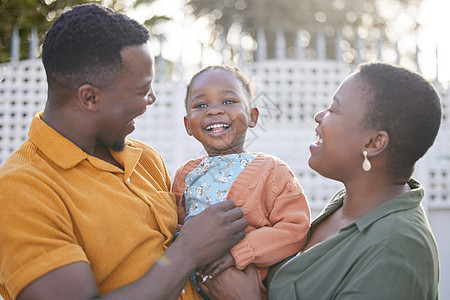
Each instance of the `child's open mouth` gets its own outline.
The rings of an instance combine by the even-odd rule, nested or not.
[[[222,132],[230,127],[231,126],[226,124],[220,123],[216,124],[208,125],[205,129],[210,132],[213,133],[218,133]]]

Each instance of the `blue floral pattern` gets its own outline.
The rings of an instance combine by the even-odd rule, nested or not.
[[[225,200],[232,183],[241,171],[253,161],[255,155],[251,153],[240,153],[203,158],[199,165],[187,175],[185,182],[185,189],[184,193],[186,209],[188,216],[187,218],[197,214],[204,210],[208,206]]]

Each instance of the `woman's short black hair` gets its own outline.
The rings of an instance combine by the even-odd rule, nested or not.
[[[368,89],[366,100],[367,106],[365,125],[376,130],[385,130],[389,135],[388,155],[389,171],[393,177],[410,177],[414,169],[415,162],[424,155],[434,142],[439,129],[442,115],[441,103],[438,94],[431,83],[419,74],[398,66],[382,63],[368,63],[359,66],[358,71],[363,83]]]
[[[62,14],[54,23],[47,33],[43,46],[43,52],[42,57],[49,85],[49,89],[53,88],[60,89],[65,87],[76,88],[85,83],[90,83],[97,86],[107,85],[113,81],[121,69],[122,63],[120,51],[127,46],[145,44],[149,38],[148,30],[142,25],[123,14],[95,4],[79,5]]]

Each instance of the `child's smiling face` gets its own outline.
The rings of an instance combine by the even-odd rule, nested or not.
[[[184,119],[186,130],[189,135],[193,135],[196,139],[202,143],[209,156],[213,156],[244,152],[244,145],[247,129],[256,125],[258,114],[258,110],[251,107],[249,97],[244,88],[243,83],[239,80],[230,72],[220,69],[212,69],[201,74],[191,83],[187,97],[187,115]]]

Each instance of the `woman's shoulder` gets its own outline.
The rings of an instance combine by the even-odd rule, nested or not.
[[[416,208],[407,209],[389,213],[382,217],[376,220],[366,228],[363,226],[360,227],[366,237],[366,241],[367,245],[374,245],[385,258],[395,259],[395,257],[400,257],[404,260],[414,261],[424,255],[430,257],[437,256],[437,247],[434,236],[422,209],[420,206]]]

